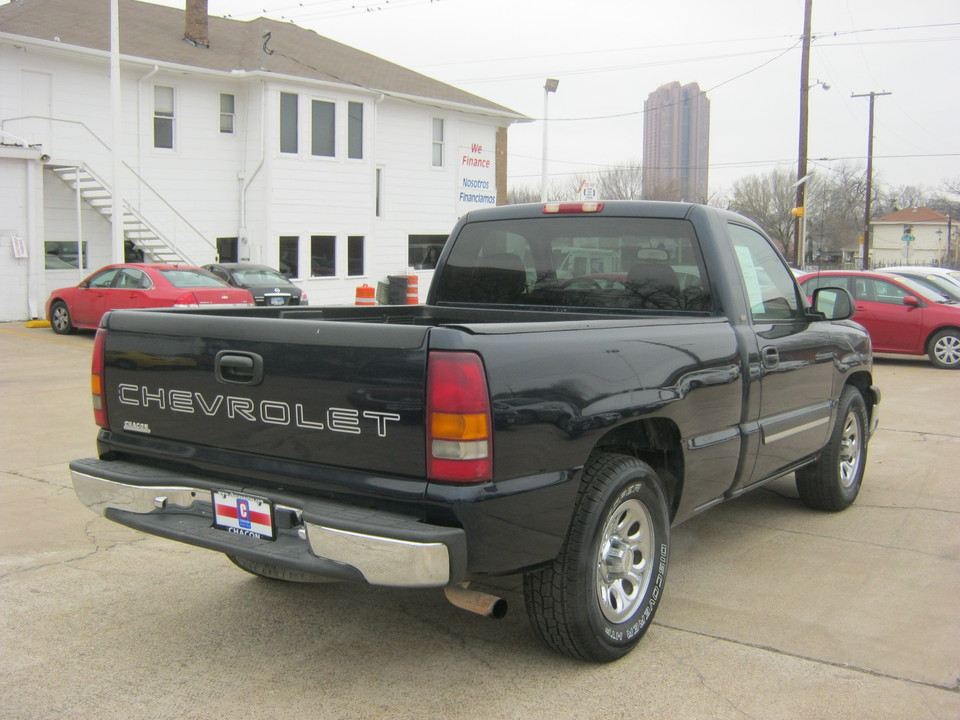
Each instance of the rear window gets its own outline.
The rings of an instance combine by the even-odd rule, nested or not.
[[[583,217],[570,216],[468,223],[456,238],[438,284],[437,303],[497,304],[610,310],[713,311],[713,305],[692,223],[679,219]]]
[[[274,284],[288,285],[289,281],[278,272],[265,268],[263,269],[247,269],[235,271],[234,275],[241,284],[248,285],[276,285]]]
[[[212,275],[204,271],[181,268],[160,270],[159,272],[173,287],[180,288],[207,287],[222,287],[227,285],[224,282]]]

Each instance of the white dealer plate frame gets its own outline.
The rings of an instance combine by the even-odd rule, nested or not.
[[[269,499],[221,490],[212,491],[212,502],[214,510],[214,527],[234,534],[271,540],[276,540],[276,526],[273,513],[273,505]]]

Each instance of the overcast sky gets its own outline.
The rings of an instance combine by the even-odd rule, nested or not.
[[[287,21],[461,88],[529,116],[535,122],[512,125],[509,134],[509,184],[540,184],[545,78],[559,79],[558,91],[549,98],[549,174],[553,181],[623,163],[640,163],[642,155],[643,104],[649,93],[667,82],[698,83],[710,100],[711,115],[709,184],[711,195],[728,191],[737,178],[783,167],[797,171],[803,0],[449,0],[208,0],[210,14],[248,20],[261,16]],[[946,179],[960,177],[960,1],[879,2],[875,0],[813,0],[810,83],[823,82],[810,89],[809,168],[823,175],[843,162],[866,167],[869,101],[851,94],[891,92],[875,100],[874,180],[890,185],[920,185],[936,188]],[[185,0],[151,0],[183,9]]]

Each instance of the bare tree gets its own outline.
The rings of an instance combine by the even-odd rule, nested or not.
[[[508,187],[507,198],[507,204],[518,204],[534,202],[539,202],[541,198],[541,190],[539,186],[525,184],[523,185]]]
[[[629,162],[614,166],[598,173],[596,181],[599,197],[607,199],[637,199],[642,197],[642,170],[641,165],[635,162]]]
[[[792,233],[793,219],[791,212],[795,199],[795,179],[791,170],[786,168],[778,168],[765,175],[753,175],[737,180],[734,184],[729,204],[729,208],[754,220],[774,238],[782,243],[789,257],[789,249],[793,243]]]

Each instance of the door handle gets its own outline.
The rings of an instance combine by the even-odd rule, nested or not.
[[[259,354],[235,351],[219,351],[215,358],[215,372],[217,380],[224,383],[247,385],[259,385],[263,380],[263,359]]]
[[[777,348],[773,346],[766,346],[761,351],[762,363],[765,368],[775,368],[779,363],[779,353]]]

